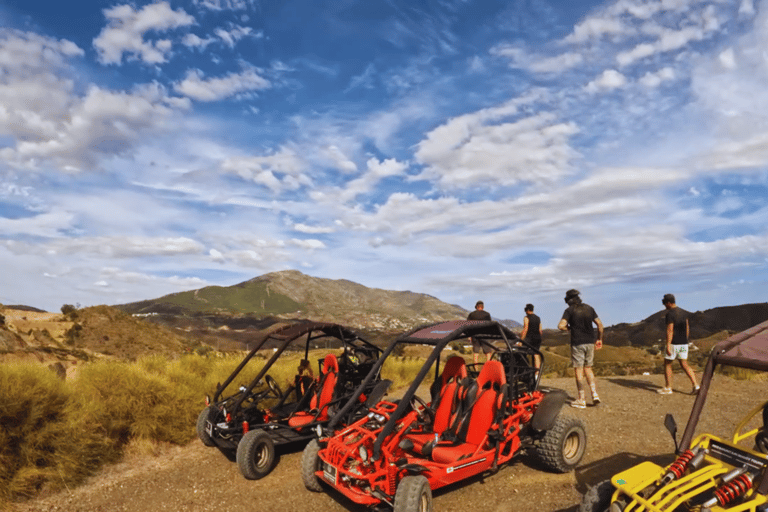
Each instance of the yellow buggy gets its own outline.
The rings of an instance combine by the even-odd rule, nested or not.
[[[722,439],[708,433],[693,437],[708,394],[716,367],[720,365],[768,372],[768,320],[746,331],[732,336],[714,346],[703,373],[701,385],[680,443],[676,441],[676,425],[673,417],[668,414],[665,419],[665,425],[675,440],[677,459],[665,468],[647,460],[590,488],[583,498],[578,512],[742,512],[768,512],[768,414],[768,404],[765,395],[736,427],[730,439]]]

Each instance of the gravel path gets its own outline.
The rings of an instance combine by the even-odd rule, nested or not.
[[[434,509],[439,512],[476,510],[494,512],[521,511],[532,507],[541,511],[574,511],[587,487],[647,458],[666,465],[673,460],[674,443],[663,425],[664,414],[671,412],[676,416],[681,435],[693,401],[685,375],[675,375],[676,392],[666,397],[654,392],[664,380],[661,375],[598,378],[598,387],[603,403],[585,410],[568,409],[568,413],[582,417],[588,425],[588,443],[586,456],[575,472],[563,475],[549,473],[539,469],[525,454],[495,473],[435,492]],[[313,512],[362,510],[332,491],[316,494],[304,489],[299,474],[301,451],[284,453],[272,474],[260,481],[248,481],[241,476],[236,466],[216,450],[195,441],[188,446],[168,448],[160,457],[132,457],[122,463],[108,467],[82,487],[11,507],[17,512],[67,511],[72,512],[222,511],[233,512],[247,511]],[[715,379],[698,431],[728,436],[740,418],[761,400],[768,399],[768,386],[762,381],[739,381],[719,376]],[[575,393],[575,384],[571,378],[544,379],[542,384]]]

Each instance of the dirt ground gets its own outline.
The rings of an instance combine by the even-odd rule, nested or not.
[[[568,407],[567,413],[582,417],[587,425],[588,444],[585,457],[575,472],[563,475],[549,473],[538,468],[529,456],[523,454],[495,473],[434,492],[434,510],[440,512],[464,512],[468,510],[495,512],[520,511],[532,508],[544,512],[573,512],[588,486],[609,477],[614,473],[649,458],[665,466],[673,460],[674,444],[663,424],[665,413],[674,413],[681,435],[694,399],[685,376],[675,374],[675,394],[666,397],[655,392],[664,380],[661,375],[598,378],[598,389],[603,401],[599,406],[578,410]],[[214,448],[207,448],[196,440],[187,446],[168,448],[159,456],[129,456],[124,462],[107,468],[79,488],[13,506],[16,512],[68,511],[72,512],[219,511],[234,512],[260,510],[290,512],[363,511],[334,491],[316,494],[304,489],[299,472],[301,450],[282,452],[276,470],[260,481],[247,481],[241,475],[235,465]],[[740,418],[768,395],[768,387],[764,381],[739,381],[719,376],[714,381],[698,431],[728,436]],[[571,378],[544,379],[543,386],[562,388],[573,396],[576,386]]]

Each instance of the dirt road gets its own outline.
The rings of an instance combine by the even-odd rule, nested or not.
[[[650,457],[663,465],[672,461],[673,443],[663,424],[664,414],[673,412],[682,432],[693,402],[686,377],[675,375],[676,393],[667,397],[654,392],[663,380],[662,375],[644,376],[602,378],[597,382],[603,404],[583,410],[570,409],[566,412],[583,417],[588,427],[587,455],[575,472],[563,475],[548,473],[536,467],[529,457],[522,455],[496,473],[435,492],[434,509],[439,512],[489,511],[498,512],[529,510],[561,512],[574,510],[587,486],[607,478],[613,473]],[[317,494],[305,490],[299,477],[300,451],[282,454],[278,466],[268,477],[258,481],[248,481],[241,476],[236,466],[216,450],[196,441],[187,446],[167,449],[161,457],[131,457],[123,463],[107,468],[82,487],[15,506],[18,512],[64,511],[71,512],[224,511],[324,512],[361,510],[333,491]],[[738,420],[760,401],[768,398],[768,385],[759,381],[739,381],[717,376],[698,430],[728,436]],[[542,385],[561,388],[573,395],[575,386],[571,378],[545,379]]]

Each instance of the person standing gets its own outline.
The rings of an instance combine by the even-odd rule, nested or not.
[[[694,372],[687,363],[689,344],[689,336],[690,330],[687,312],[677,307],[675,296],[671,294],[665,294],[662,301],[666,309],[665,323],[666,327],[665,373],[665,387],[656,391],[660,394],[672,394],[672,378],[673,372],[672,365],[675,359],[678,359],[682,368],[691,381],[693,394],[697,393],[699,389]]]
[[[484,305],[483,301],[476,301],[475,310],[469,313],[467,320],[484,321],[489,321],[492,319],[490,313],[484,310]],[[491,347],[481,343],[481,341],[470,338],[473,349],[473,359],[475,364],[478,364],[479,354],[482,350],[485,355],[486,362],[490,359],[490,355],[492,351]]]
[[[596,388],[595,378],[592,370],[595,349],[601,349],[603,344],[604,327],[595,310],[587,304],[583,303],[578,290],[573,289],[566,291],[565,301],[568,305],[558,325],[558,330],[571,332],[571,356],[574,369],[576,384],[578,392],[578,397],[570,406],[577,408],[586,408],[584,377],[591,390],[593,406],[599,404],[600,400]],[[593,322],[598,327],[597,340],[592,326]]]
[[[525,342],[537,350],[540,350],[542,342],[542,330],[540,318],[534,314],[534,306],[530,303],[525,306],[525,315],[523,325],[523,329],[520,336]],[[534,354],[534,368],[541,369],[541,356],[538,354]]]

